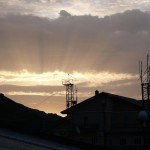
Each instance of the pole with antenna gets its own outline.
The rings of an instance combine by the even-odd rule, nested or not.
[[[139,69],[141,84],[141,90],[142,96],[142,100],[150,100],[150,72],[149,59],[150,55],[148,53],[147,58],[147,66],[145,71],[143,74],[143,68],[142,61],[139,62]]]
[[[71,79],[69,73],[68,75],[68,79],[66,79],[62,80],[62,84],[66,87],[66,108],[69,108],[76,105],[77,103],[77,89],[75,92],[73,81],[73,79]],[[76,94],[76,98],[75,96]]]

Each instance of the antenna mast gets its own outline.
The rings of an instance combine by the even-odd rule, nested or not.
[[[150,55],[147,55],[147,67],[144,73],[143,74],[143,70],[142,67],[143,69],[142,62],[141,60],[139,64],[140,73],[141,85],[142,99],[143,100],[150,100],[150,72],[149,59]]]
[[[69,108],[77,104],[77,89],[74,89],[73,79],[70,79],[69,73],[68,75],[68,79],[63,80],[62,83],[66,88],[66,108]]]

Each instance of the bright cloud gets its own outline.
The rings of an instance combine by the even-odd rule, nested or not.
[[[62,84],[62,80],[65,79],[67,74],[64,72],[55,71],[53,72],[45,72],[40,74],[38,73],[33,73],[27,71],[27,70],[23,70],[19,72],[1,71],[0,72],[0,84],[11,85],[28,86],[45,85],[54,86],[58,86]],[[90,87],[94,86],[98,86],[102,84],[107,83],[114,81],[120,80],[131,79],[137,78],[137,75],[126,74],[120,73],[98,72],[100,73],[94,72],[83,72],[85,73],[77,72],[73,72],[71,76],[70,77],[70,78],[74,77],[73,78],[77,84],[85,83],[85,85],[83,84],[82,86],[90,86]]]
[[[52,96],[64,96],[65,95],[65,91],[59,91],[55,92],[57,91],[53,92],[49,92],[51,93],[45,92],[31,92],[17,91],[9,91],[11,92],[6,92],[7,95],[19,95],[24,96],[22,95],[36,96],[47,96],[45,97],[49,96],[47,97]]]
[[[27,96],[25,95],[32,96],[39,96],[48,97],[46,98],[51,97],[55,97],[53,96],[60,97],[60,96],[64,97],[65,100],[66,91],[61,91],[47,92],[31,92],[17,91],[11,91],[9,92],[5,92],[5,94],[12,96]],[[81,97],[79,98],[84,97],[89,97],[94,94],[92,93],[94,92],[90,93],[92,92],[88,92],[84,91],[86,92],[79,92],[77,93],[78,97]]]
[[[31,14],[37,16],[53,18],[58,17],[58,12],[63,9],[68,11],[69,12],[74,15],[80,15],[89,14],[96,15],[102,17],[108,15],[114,14],[120,12],[133,9],[139,9],[144,11],[148,11],[150,6],[150,4],[149,0],[118,0],[114,1],[110,0],[101,0],[103,1],[97,0],[71,0],[60,0],[62,1],[54,0],[13,0],[9,1],[1,0],[0,3],[0,14],[14,13],[27,14]]]
[[[79,83],[87,83],[86,87],[87,86],[92,87],[99,86],[103,84],[119,80],[123,80],[134,79],[135,77],[135,79],[139,76],[135,75],[128,74],[118,73],[113,73],[105,72],[93,73],[95,72],[91,73],[93,72],[80,73],[76,72],[73,74],[76,78],[77,76],[78,82]]]

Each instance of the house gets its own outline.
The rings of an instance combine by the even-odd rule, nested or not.
[[[67,127],[64,131],[69,133],[64,135],[68,135],[68,137],[78,141],[94,145],[106,147],[111,148],[127,149],[132,148],[138,149],[139,148],[145,149],[150,147],[150,125],[148,119],[148,117],[150,102],[145,102],[145,110],[143,110],[143,101],[139,101],[135,99],[130,98],[116,95],[104,92],[99,93],[98,91],[95,91],[95,95],[92,97],[76,105],[61,112],[63,114],[67,114],[67,120],[68,118]]]

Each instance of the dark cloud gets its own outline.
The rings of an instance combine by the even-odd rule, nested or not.
[[[41,18],[33,16],[14,15],[10,15],[0,18],[0,63],[1,61],[0,70],[18,70],[25,69],[38,72],[58,70],[71,72],[75,70],[80,71],[87,71],[91,70],[117,72],[138,73],[138,60],[146,55],[149,49],[150,35],[150,14],[142,12],[138,10],[128,11],[124,13],[107,16],[103,18],[99,18],[96,16],[73,16],[65,10],[60,11],[61,17],[57,19],[53,19]]]
[[[59,14],[60,14],[60,17],[70,17],[71,15],[71,14],[64,10],[61,10]]]
[[[83,93],[85,92],[90,94],[91,95],[89,96],[88,94],[86,98],[90,97],[90,96],[94,96],[95,92],[95,90],[99,90],[99,92],[108,92],[113,93],[115,94],[124,96],[138,99],[141,99],[141,88],[140,81],[136,79],[130,79],[126,80],[127,79],[123,80],[120,80],[114,81],[107,83],[103,83],[103,84],[91,87],[88,86],[88,83],[85,82],[78,85],[79,89],[78,88],[79,92]]]

